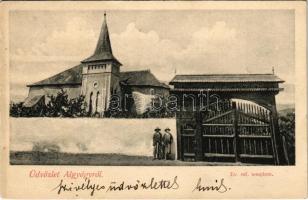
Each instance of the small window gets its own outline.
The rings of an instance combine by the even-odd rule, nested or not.
[[[96,88],[98,87],[98,82],[94,82],[93,87]]]

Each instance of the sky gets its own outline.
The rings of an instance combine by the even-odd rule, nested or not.
[[[201,74],[224,73],[272,73],[273,66],[276,74],[286,82],[281,86],[286,89],[277,96],[277,102],[283,104],[294,103],[294,12],[290,10],[189,10],[182,11],[178,10],[133,11],[122,10],[107,10],[107,20],[114,56],[123,64],[121,71],[149,69],[159,80],[167,82],[171,80],[175,74]],[[90,56],[94,51],[102,23],[104,11],[99,10],[81,11],[32,11],[11,11],[9,23],[10,74],[11,100],[18,101],[25,99],[28,92],[27,85],[44,79],[79,64],[81,60]]]

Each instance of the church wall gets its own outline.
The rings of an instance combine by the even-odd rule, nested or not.
[[[101,112],[108,110],[109,107],[110,97],[112,94],[116,94],[120,95],[119,77],[118,76],[119,66],[110,61],[109,62],[103,61],[105,62],[95,62],[87,63],[83,68],[82,92],[85,96],[85,99],[88,105],[87,110],[93,114],[99,113],[100,115],[104,114]]]
[[[169,94],[169,89],[160,87],[146,86],[133,86],[131,88],[133,93],[134,92],[139,92],[144,94],[159,95],[164,96],[162,97],[167,97]]]
[[[106,109],[104,108],[107,106],[106,102],[108,102],[109,91],[110,83],[110,73],[101,73],[99,74],[87,74],[87,75],[83,77],[82,88],[82,92],[85,96],[85,100],[86,100],[88,107],[91,103],[92,105],[92,113],[96,113],[94,111],[101,112]],[[89,106],[86,111],[89,111]],[[92,92],[92,97],[91,95]],[[96,104],[97,101],[97,106]]]
[[[112,77],[111,75],[111,84],[110,82],[111,89],[110,87],[111,94],[115,94],[119,95],[121,94],[121,90],[119,82],[119,76],[115,75],[114,73]]]
[[[57,86],[31,86],[29,89],[29,97],[40,95],[58,95],[56,94],[62,90],[60,89],[62,89],[67,92],[68,96],[70,99],[77,98],[81,93],[81,85],[62,85]]]

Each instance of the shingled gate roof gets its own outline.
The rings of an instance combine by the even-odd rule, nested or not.
[[[205,74],[203,75],[177,75],[172,79],[170,83],[171,85],[175,83],[232,83],[253,82],[285,82],[274,74]]]

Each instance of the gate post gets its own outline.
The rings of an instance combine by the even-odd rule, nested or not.
[[[274,146],[275,151],[276,163],[278,165],[283,165],[288,164],[287,161],[288,160],[286,157],[284,150],[282,135],[280,135],[278,120],[278,116],[276,106],[275,98],[274,96],[273,102],[271,106],[271,115],[272,113],[271,120],[273,129],[272,134],[272,135],[274,142],[275,148]]]
[[[235,161],[238,162],[240,161],[239,154],[238,132],[238,113],[236,107],[236,102],[232,102],[233,115],[234,119],[234,124],[233,122],[234,130],[234,137],[233,144],[235,157]]]
[[[202,144],[202,116],[200,111],[195,111],[196,129],[196,133],[195,137],[196,143],[195,149],[196,157],[196,161],[203,161],[204,159]]]
[[[176,143],[177,147],[177,160],[183,160],[182,149],[182,143],[181,139],[182,135],[182,130],[181,123],[182,125],[181,119],[178,113],[176,113],[176,123],[177,139]]]

